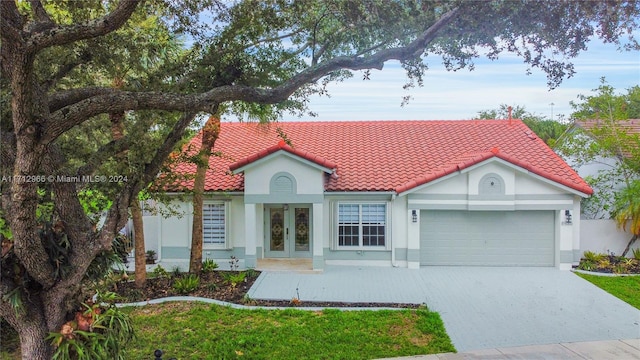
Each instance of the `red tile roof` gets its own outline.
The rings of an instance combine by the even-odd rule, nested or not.
[[[245,158],[228,166],[231,171],[235,171],[240,168],[281,150],[285,151],[329,169],[335,169],[337,165],[318,156],[312,154],[308,152],[295,149],[288,145],[284,140],[280,140],[277,144],[264,150]]]
[[[214,147],[222,156],[212,156],[205,184],[205,191],[244,191],[243,174],[231,174],[230,170],[235,170],[277,151],[286,151],[325,167],[336,170],[337,176],[326,176],[325,188],[326,192],[345,191],[387,191],[400,193],[491,158],[496,157],[543,177],[583,193],[591,195],[592,189],[577,174],[520,120],[463,120],[459,121],[365,121],[321,122],[283,122],[264,125],[252,123],[222,123],[220,135]],[[176,173],[195,174],[196,164],[182,163],[173,168]],[[195,152],[201,142],[198,134],[185,149],[190,152]],[[286,145],[278,136],[276,128],[280,128],[291,142],[292,146]],[[185,180],[179,185],[191,189],[194,180]],[[181,187],[167,187],[171,191],[178,191]]]

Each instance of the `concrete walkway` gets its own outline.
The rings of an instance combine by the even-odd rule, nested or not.
[[[410,359],[421,360],[506,360],[519,359],[528,360],[532,359],[549,360],[582,360],[586,359],[601,360],[635,360],[640,359],[640,339],[633,339],[631,340],[621,340],[586,342],[553,344],[549,345],[538,345],[508,348],[502,348],[473,351],[461,353],[449,353],[393,358],[397,360],[406,360]],[[378,359],[381,360],[391,360],[389,359]]]
[[[287,300],[297,296],[303,301],[378,302],[427,304],[430,309],[439,312],[455,347],[460,352],[540,345],[640,338],[640,311],[607,293],[572,273],[551,268],[459,267],[427,267],[416,270],[397,268],[327,266],[323,273],[305,274],[289,272],[263,272],[249,292],[250,298]]]

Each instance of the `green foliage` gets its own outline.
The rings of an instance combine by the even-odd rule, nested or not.
[[[66,322],[60,331],[50,333],[47,339],[55,348],[53,359],[65,360],[70,359],[87,360],[100,359],[104,360],[119,359],[127,359],[126,344],[135,337],[130,317],[114,305],[116,298],[114,293],[98,294],[96,303],[83,303],[83,310],[76,312],[74,320]]]
[[[579,263],[578,268],[578,269],[587,271],[591,271],[596,269],[597,267],[597,263],[591,260],[583,260]]]
[[[588,96],[582,94],[577,96],[580,102],[570,102],[574,110],[573,117],[581,120],[604,119],[622,120],[631,119],[640,119],[640,86],[636,85],[628,89],[626,94],[616,95],[614,88],[608,84],[605,78],[603,77],[599,86],[593,90],[597,95]]]
[[[631,181],[623,188],[616,193],[614,203],[613,216],[619,228],[630,231],[631,235],[640,236],[640,179],[636,179]]]
[[[2,216],[2,212],[0,212],[0,237],[2,237],[11,240],[13,236],[8,224],[4,218]]]
[[[249,278],[254,278],[258,276],[258,272],[254,269],[252,268],[250,268],[245,270],[246,276]]]
[[[586,260],[597,263],[598,262],[605,258],[607,256],[606,254],[591,252],[593,251],[585,251],[583,255],[583,258]]]
[[[246,272],[223,272],[222,275],[224,280],[234,288],[239,284],[245,281],[247,275]]]
[[[147,264],[154,264],[156,259],[156,252],[153,250],[147,250],[145,254],[145,260]]]
[[[592,175],[586,179],[594,190],[594,195],[582,201],[582,213],[588,218],[606,218],[619,211],[619,199],[625,196],[619,192],[621,188],[629,187],[629,183],[640,177],[640,135],[628,131],[627,118],[640,116],[640,87],[636,86],[627,90],[627,94],[616,94],[603,77],[599,87],[595,89],[593,96],[579,95],[580,103],[571,103],[575,111],[571,116],[578,121],[566,135],[555,144],[555,150],[566,159],[570,160],[573,167],[577,169],[585,165],[598,164],[602,167],[596,175]]]
[[[200,277],[194,274],[189,274],[184,277],[179,278],[175,279],[175,280],[172,286],[174,290],[180,294],[187,294],[198,288],[200,284]]]
[[[102,213],[110,208],[112,204],[112,201],[100,191],[96,189],[84,189],[78,192],[78,197],[81,203],[86,214],[92,217],[95,222],[98,218]]]
[[[152,273],[153,277],[158,278],[165,278],[169,277],[169,273],[160,265],[158,265],[153,269]]]
[[[640,248],[637,248],[632,250],[633,258],[636,260],[640,261]]]
[[[182,272],[179,266],[174,266],[171,271],[172,275],[172,276],[176,277],[180,276]]]
[[[568,126],[566,123],[547,119],[544,116],[528,112],[524,106],[517,105],[511,109],[511,117],[514,119],[520,119],[541,139],[550,146],[553,146],[558,138],[567,130]],[[485,110],[479,111],[475,117],[478,119],[509,119],[509,105],[505,104],[501,104],[498,109]]]
[[[89,283],[91,288],[99,288],[101,283],[103,283],[105,278],[113,277],[114,269],[118,268],[122,269],[128,255],[131,249],[130,244],[131,244],[130,240],[124,234],[118,234],[112,243],[110,251],[103,251],[96,256],[89,266],[84,279]],[[107,286],[110,284],[102,284]]]
[[[206,273],[208,272],[212,272],[213,271],[219,267],[217,263],[211,259],[205,259],[202,264],[202,271]]]

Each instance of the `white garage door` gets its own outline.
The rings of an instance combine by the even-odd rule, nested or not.
[[[554,211],[462,211],[422,210],[421,215],[421,248],[420,252],[422,265],[471,265],[494,266],[554,266],[554,255],[555,251],[554,240]]]

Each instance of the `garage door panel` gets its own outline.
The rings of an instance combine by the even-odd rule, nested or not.
[[[456,265],[523,266],[554,266],[554,241],[555,234],[554,225],[554,211],[423,211],[421,215],[421,264],[426,265]]]

